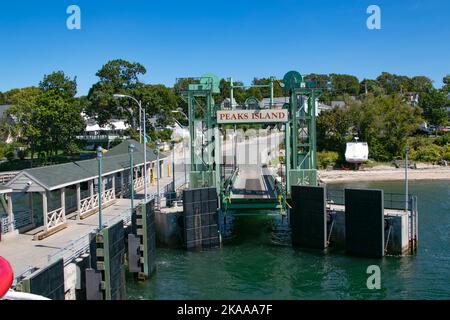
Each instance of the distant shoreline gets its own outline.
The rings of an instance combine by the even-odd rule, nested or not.
[[[363,169],[359,171],[345,170],[319,170],[319,176],[322,181],[326,183],[348,182],[365,181],[363,182],[374,181],[404,181],[405,177],[405,172],[403,168],[395,168],[383,166],[367,169]],[[436,180],[450,180],[450,167],[429,166],[424,168],[412,169],[408,169],[408,180],[415,181],[423,181],[427,180],[431,181]]]

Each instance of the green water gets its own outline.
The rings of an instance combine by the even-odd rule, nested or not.
[[[373,259],[356,258],[348,256],[343,252],[330,250],[327,253],[291,248],[288,224],[277,217],[238,217],[230,225],[231,231],[222,249],[198,253],[169,249],[157,249],[157,272],[151,280],[144,283],[138,283],[129,278],[127,282],[127,293],[130,299],[450,299],[450,180],[442,182],[414,182],[410,184],[411,192],[419,197],[419,249],[417,255],[412,257]],[[333,188],[342,188],[346,186],[368,188],[380,188],[388,192],[403,193],[403,183],[360,183],[333,185]],[[381,290],[368,290],[366,284],[367,276],[367,267],[373,264],[380,265],[382,286]]]

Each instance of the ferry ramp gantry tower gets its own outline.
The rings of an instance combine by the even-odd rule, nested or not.
[[[252,86],[270,88],[270,102],[268,108],[261,108],[257,100],[251,96],[242,107],[234,103],[234,89],[247,87],[234,85],[232,79],[229,79],[230,104],[217,105],[214,100],[214,96],[220,93],[220,79],[212,74],[207,74],[199,78],[184,78],[176,80],[178,91],[188,107],[190,143],[189,188],[215,187],[220,200],[220,209],[224,212],[239,212],[243,210],[268,209],[279,209],[282,213],[288,204],[292,185],[317,185],[317,163],[316,130],[317,102],[325,87],[313,82],[304,80],[300,73],[290,70],[279,83],[290,100],[280,109],[273,106],[273,89],[275,78],[271,76],[269,84]],[[284,130],[284,168],[285,178],[279,184],[272,173],[271,177],[263,170],[259,171],[262,176],[259,181],[270,181],[274,183],[258,183],[257,179],[250,179],[244,174],[239,174],[239,168],[243,166],[234,162],[233,171],[228,175],[224,174],[222,130],[225,125],[232,125],[235,129],[238,124],[279,124]],[[238,185],[245,186],[239,190],[247,190],[240,194],[235,190]],[[238,144],[235,138],[233,150],[236,154]],[[267,190],[259,190],[263,184]],[[266,196],[261,196],[261,192],[266,191]]]

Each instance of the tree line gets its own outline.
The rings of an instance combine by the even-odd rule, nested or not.
[[[46,160],[62,152],[69,155],[79,152],[80,144],[75,137],[84,131],[85,123],[82,114],[97,121],[100,126],[107,124],[113,119],[123,119],[132,127],[126,135],[135,136],[139,126],[139,113],[135,102],[129,99],[114,99],[113,94],[125,94],[130,95],[141,101],[146,113],[148,133],[154,139],[161,138],[165,140],[170,139],[170,132],[159,133],[149,119],[156,117],[158,126],[163,127],[173,124],[175,120],[187,124],[182,116],[171,111],[181,108],[187,111],[187,105],[181,98],[178,92],[190,79],[176,83],[172,88],[159,84],[146,84],[140,79],[147,73],[147,69],[141,64],[118,59],[107,62],[97,72],[98,81],[93,84],[86,96],[77,97],[77,79],[66,76],[63,71],[57,71],[43,77],[42,81],[36,86],[11,90],[0,94],[0,104],[9,104],[13,105],[0,120],[0,133],[4,139],[7,135],[14,136],[15,146],[21,147],[21,157],[29,156]],[[305,76],[305,80],[317,82],[318,86],[324,88],[324,92],[320,99],[324,104],[339,99],[347,101],[349,107],[344,110],[337,109],[330,112],[322,113],[318,120],[318,135],[319,147],[324,150],[335,150],[341,152],[350,135],[356,134],[370,143],[373,151],[377,158],[382,159],[396,155],[403,144],[402,137],[414,131],[423,118],[432,124],[439,125],[447,123],[448,117],[444,108],[449,105],[447,95],[450,90],[450,75],[443,78],[444,86],[439,89],[435,89],[431,80],[425,76],[407,77],[384,72],[374,80],[365,79],[360,82],[356,76],[341,74],[332,74],[328,75],[310,74]],[[260,100],[270,96],[269,88],[236,88],[233,95],[240,105],[249,97],[254,97]],[[220,79],[221,93],[214,97],[215,103],[219,104],[230,95],[230,84],[226,79]],[[420,108],[412,109],[402,97],[409,92],[420,93]],[[286,96],[279,81],[274,81],[274,95],[277,97]],[[3,141],[0,145],[0,158],[6,155],[11,157],[11,152]],[[271,78],[253,78],[252,85],[269,84]],[[235,85],[243,85],[242,81],[236,81]]]

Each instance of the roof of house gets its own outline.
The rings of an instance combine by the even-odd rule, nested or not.
[[[13,192],[12,191],[12,189],[8,187],[0,185],[0,194],[9,193]]]
[[[98,159],[86,160],[29,169],[23,170],[17,176],[7,183],[7,186],[13,187],[16,180],[20,179],[24,174],[29,179],[33,180],[47,190],[52,190],[82,182],[98,177]],[[140,165],[144,163],[143,145],[133,140],[127,140],[113,148],[104,155],[102,163],[103,169],[103,175],[108,175],[115,172],[119,172],[124,170],[130,168],[130,160],[128,152],[128,145],[133,143],[136,148],[133,154],[134,158],[133,161],[135,166]],[[152,149],[147,149],[147,162],[152,162],[156,160],[156,156]],[[163,153],[160,158],[164,158]]]
[[[129,128],[130,128],[130,126],[126,124],[124,120],[111,120],[109,123],[103,126],[99,126],[96,121],[89,121],[87,122],[85,130],[86,132],[99,131],[121,130],[125,130]]]

